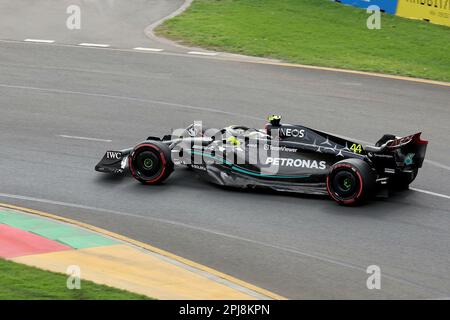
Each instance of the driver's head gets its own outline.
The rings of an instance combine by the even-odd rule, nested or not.
[[[267,118],[268,120],[272,126],[280,126],[281,118],[283,118],[279,115],[271,115]]]

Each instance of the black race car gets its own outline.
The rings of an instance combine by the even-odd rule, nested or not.
[[[130,170],[133,177],[144,184],[155,185],[164,181],[174,170],[175,166],[187,166],[210,181],[219,185],[243,188],[263,187],[281,191],[315,194],[327,194],[338,203],[348,205],[360,203],[371,196],[390,189],[405,189],[416,177],[419,169],[423,163],[428,142],[421,139],[419,133],[404,137],[386,134],[374,145],[363,146],[358,143],[300,125],[282,124],[280,116],[270,116],[264,130],[251,129],[244,126],[231,126],[221,129],[204,129],[196,122],[187,128],[163,137],[151,137],[131,148],[118,151],[107,151],[102,160],[96,165],[95,170],[106,173],[121,174]]]

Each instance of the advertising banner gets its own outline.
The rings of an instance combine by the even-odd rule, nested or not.
[[[337,0],[337,2],[344,4],[362,8],[367,8],[372,5],[377,5],[383,11],[387,13],[394,14],[396,13],[397,5],[397,0]]]
[[[424,19],[436,24],[440,24],[450,26],[450,0],[398,0],[397,15],[405,18]]]

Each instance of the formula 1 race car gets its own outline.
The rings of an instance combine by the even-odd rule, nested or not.
[[[161,138],[151,137],[131,148],[118,151],[108,151],[94,169],[100,172],[122,174],[129,169],[133,177],[144,184],[155,185],[165,181],[174,170],[175,166],[187,166],[203,177],[216,184],[241,188],[252,188],[261,187],[281,191],[314,194],[327,194],[334,200],[340,204],[350,205],[360,203],[383,190],[404,189],[415,179],[423,163],[428,142],[420,138],[421,132],[402,137],[386,134],[374,145],[363,146],[359,143],[300,125],[281,124],[281,116],[270,116],[264,130],[253,129],[243,126],[231,126],[221,129],[203,129],[198,122]]]

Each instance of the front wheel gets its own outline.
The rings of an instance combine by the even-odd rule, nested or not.
[[[374,189],[376,181],[376,174],[369,165],[365,161],[358,159],[347,159],[338,162],[332,166],[331,170],[327,178],[327,189],[331,198],[340,204],[347,205],[352,205],[361,203],[369,197],[371,191]]]
[[[174,171],[174,165],[171,159],[171,153],[169,147],[162,143],[153,141],[151,142],[144,142],[135,147],[129,158],[129,165],[132,176],[143,184],[148,184],[152,185],[161,183]]]

